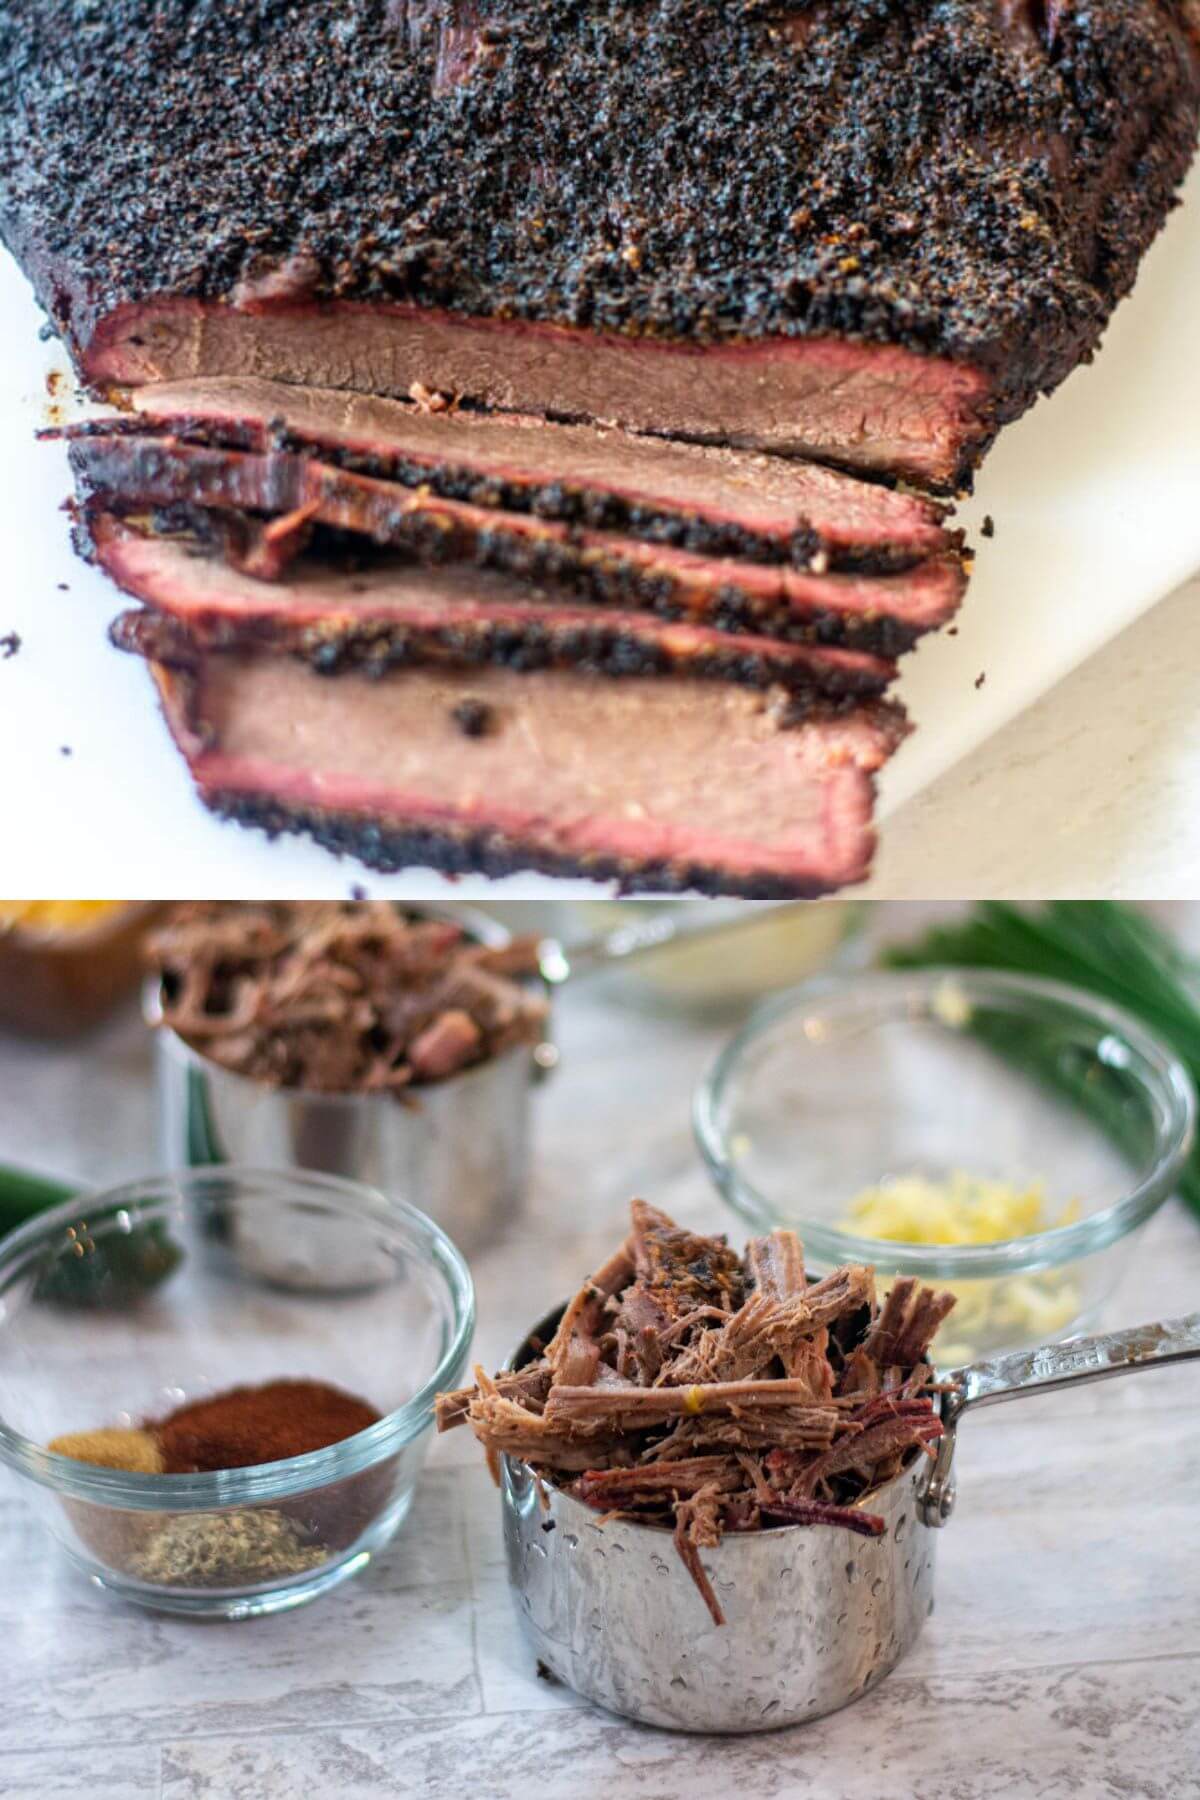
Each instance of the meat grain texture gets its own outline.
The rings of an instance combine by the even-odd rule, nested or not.
[[[270,1086],[331,1093],[403,1091],[433,1083],[540,1038],[546,1018],[546,1002],[523,978],[537,974],[536,945],[522,938],[500,948],[473,943],[455,921],[405,915],[386,902],[177,902],[146,942],[147,963],[158,979],[162,1024],[211,1061],[250,1080]]]

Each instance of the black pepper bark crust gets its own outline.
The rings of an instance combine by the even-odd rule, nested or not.
[[[487,622],[419,628],[372,623],[291,627],[253,620],[243,623],[205,622],[203,647],[218,650],[291,654],[325,677],[356,671],[380,679],[397,669],[435,665],[501,667],[522,673],[562,667],[611,679],[685,675],[693,679],[730,682],[756,689],[785,688],[796,720],[816,710],[829,714],[850,711],[866,697],[882,695],[894,671],[887,667],[876,676],[824,668],[815,673],[773,653],[767,642],[759,654],[716,645],[679,651],[603,621],[584,627],[551,620],[517,626]],[[120,644],[120,619],[113,626]]]
[[[797,722],[815,712],[834,717],[884,693],[896,673],[889,663],[867,670],[797,664],[764,642],[761,652],[718,643],[680,648],[603,620],[585,626],[553,619],[516,625],[481,620],[416,627],[367,619],[355,623],[341,616],[322,624],[298,624],[252,616],[236,620],[206,613],[193,620],[173,619],[149,608],[121,615],[110,625],[110,639],[117,647],[148,655],[145,646],[162,626],[177,657],[183,646],[199,650],[255,652],[291,655],[324,677],[358,672],[380,680],[397,669],[436,666],[495,666],[526,674],[543,669],[568,669],[610,679],[688,676],[697,680],[728,682],[760,690],[786,690],[790,720]]]
[[[0,226],[76,356],[113,307],[166,293],[218,300],[279,276],[312,298],[399,301],[494,317],[557,322],[647,337],[716,341],[830,333],[949,356],[983,369],[994,379],[993,424],[1012,416],[1089,354],[1167,211],[1194,149],[1200,91],[1199,35],[1191,0],[1105,0],[1104,5],[1002,0],[455,0],[0,0]]]
[[[240,566],[236,545],[251,542],[256,519],[314,512],[312,528],[296,539],[292,556],[333,536],[338,549],[358,547],[359,557],[386,548],[434,565],[464,563],[567,589],[590,602],[655,612],[665,619],[692,619],[735,634],[763,635],[789,642],[898,653],[954,611],[966,585],[965,569],[954,554],[930,559],[924,569],[881,575],[870,589],[870,610],[838,591],[843,570],[813,579],[818,592],[795,604],[784,584],[762,576],[779,565],[739,567],[734,560],[711,569],[679,566],[619,535],[590,538],[559,522],[479,506],[463,511],[458,502],[395,483],[356,484],[356,474],[284,451],[265,457],[121,433],[74,435],[69,450],[81,513],[144,514],[151,511],[192,521],[198,535]],[[938,615],[921,609],[921,574],[931,578],[941,602]]]
[[[808,569],[824,551],[828,570],[885,575],[912,568],[922,557],[902,542],[867,546],[827,546],[817,531],[800,524],[785,543],[736,523],[681,511],[668,512],[624,496],[583,486],[566,479],[551,483],[525,484],[451,462],[434,465],[347,449],[336,445],[315,446],[280,420],[266,447],[279,454],[316,460],[369,478],[389,480],[469,504],[597,530],[619,531],[639,540],[705,554]],[[98,437],[119,437],[154,443],[164,438],[164,428],[136,414],[123,414],[42,429],[39,440],[79,442]],[[255,453],[264,449],[261,433],[231,423],[220,426],[185,416],[171,421],[169,437],[187,445]],[[965,534],[947,529],[947,550],[960,549]]]
[[[271,839],[285,833],[306,835],[337,856],[348,855],[383,873],[427,866],[447,875],[482,874],[494,879],[526,871],[557,877],[616,883],[619,893],[697,893],[709,896],[764,900],[813,899],[845,886],[847,878],[801,881],[775,875],[734,876],[719,866],[691,861],[663,860],[633,862],[615,856],[554,854],[491,829],[458,832],[396,825],[323,809],[287,807],[278,802],[240,793],[201,793],[201,801],[221,818],[264,830]],[[868,832],[863,844],[864,872],[875,838]]]

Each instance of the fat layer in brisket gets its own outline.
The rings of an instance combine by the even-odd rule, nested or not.
[[[872,776],[903,736],[903,714],[880,702],[837,716],[815,712],[796,723],[785,693],[664,676],[652,681],[606,681],[568,670],[546,670],[533,677],[496,667],[396,669],[381,679],[350,670],[331,681],[288,655],[202,652],[147,614],[123,623],[121,641],[150,659],[171,730],[205,801],[216,810],[276,831],[303,830],[382,869],[422,864],[499,873],[522,867],[616,879],[630,889],[687,888],[752,897],[801,897],[861,879],[871,854]]]
[[[819,1525],[877,1536],[884,1523],[869,1511],[870,1493],[920,1451],[931,1453],[943,1430],[930,1393],[929,1345],[953,1298],[900,1281],[879,1308],[871,1269],[848,1267],[810,1284],[796,1234],[782,1230],[752,1242],[740,1260],[723,1239],[690,1234],[644,1201],[633,1202],[630,1239],[571,1299],[551,1344],[516,1370],[491,1378],[477,1368],[475,1387],[437,1397],[438,1429],[468,1424],[490,1455],[509,1454],[601,1513],[674,1529],[675,1544],[718,1626],[724,1617],[698,1553],[719,1543],[723,1532]],[[855,1358],[873,1368],[869,1394],[845,1380]]]

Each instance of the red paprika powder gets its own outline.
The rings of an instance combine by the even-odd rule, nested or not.
[[[368,1402],[330,1385],[310,1380],[277,1380],[257,1386],[238,1387],[182,1406],[165,1418],[147,1425],[159,1444],[167,1475],[235,1469],[276,1461],[328,1447],[378,1422],[381,1416]]]

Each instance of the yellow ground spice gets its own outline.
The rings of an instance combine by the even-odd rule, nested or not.
[[[61,1435],[51,1440],[47,1447],[51,1451],[77,1461],[108,1469],[140,1474],[161,1474],[164,1468],[164,1460],[156,1438],[150,1433],[141,1429],[111,1427]]]

